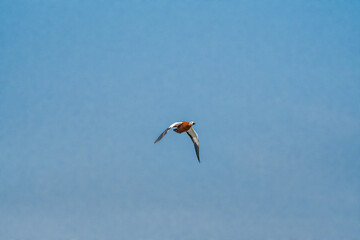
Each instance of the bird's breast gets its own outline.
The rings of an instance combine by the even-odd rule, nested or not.
[[[179,133],[186,132],[191,128],[191,127],[189,123],[185,122],[182,123],[182,124],[178,126],[176,130],[178,131],[175,131]]]

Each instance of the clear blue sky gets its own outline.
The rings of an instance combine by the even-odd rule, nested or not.
[[[41,1],[26,1],[2,0],[0,7],[0,239],[45,240],[185,239],[316,240],[360,240],[360,1]],[[188,136],[171,132],[155,146],[154,141],[165,128],[175,121],[195,121],[200,140],[200,152],[202,163],[198,164],[193,146]]]

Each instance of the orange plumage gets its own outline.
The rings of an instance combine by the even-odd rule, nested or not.
[[[182,122],[176,129],[174,129],[175,132],[180,133],[187,132],[193,125],[193,123],[185,122],[186,121]]]

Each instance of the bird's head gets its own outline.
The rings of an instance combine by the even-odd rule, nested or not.
[[[195,122],[191,121],[189,124],[192,126],[195,125]]]

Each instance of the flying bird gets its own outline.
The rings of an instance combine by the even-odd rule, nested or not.
[[[194,144],[195,149],[198,161],[199,161],[200,164],[199,149],[199,139],[197,134],[193,128],[192,126],[196,124],[193,121],[189,122],[184,122],[186,121],[182,122],[176,122],[172,124],[158,137],[154,143],[154,144],[161,140],[168,132],[170,129],[175,128],[174,131],[180,134],[184,132],[186,132],[191,139]]]

